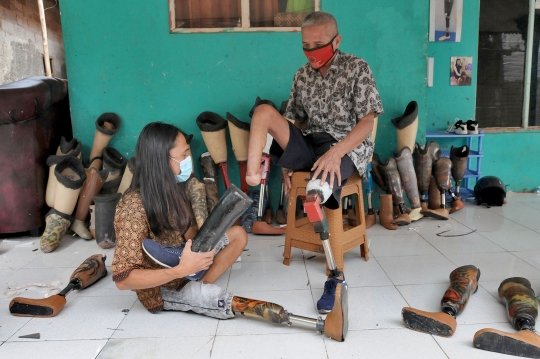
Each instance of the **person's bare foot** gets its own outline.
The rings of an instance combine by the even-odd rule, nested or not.
[[[246,175],[246,181],[248,185],[252,186],[256,186],[260,184],[261,182],[261,174],[260,172],[252,175]]]

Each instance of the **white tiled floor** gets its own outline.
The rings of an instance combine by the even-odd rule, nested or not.
[[[497,289],[501,281],[514,275],[529,278],[534,289],[540,292],[540,197],[535,194],[509,194],[507,206],[489,208],[479,207],[467,202],[464,210],[454,213],[448,222],[425,219],[394,231],[389,231],[378,225],[369,230],[370,260],[366,263],[356,248],[345,256],[346,275],[349,286],[349,332],[345,343],[339,343],[303,328],[279,326],[255,319],[239,316],[233,320],[221,321],[189,313],[163,313],[152,315],[145,310],[132,291],[120,292],[112,282],[110,275],[86,290],[70,293],[67,298],[68,303],[57,317],[47,319],[10,316],[8,309],[10,298],[0,298],[0,358],[155,358],[170,357],[193,358],[458,358],[507,358],[509,357],[472,348],[472,338],[477,330],[490,327],[512,332],[503,304],[499,301]],[[219,279],[218,284],[237,295],[277,302],[294,314],[316,318],[315,304],[321,294],[325,278],[325,256],[293,249],[290,266],[283,266],[282,259],[284,236],[266,237],[250,235],[250,242],[240,261]],[[98,253],[107,254],[107,266],[111,263],[114,250],[102,250],[92,242],[66,236],[60,247],[51,254],[44,254],[38,248],[39,238],[11,238],[0,245],[0,295],[8,284],[62,281],[64,286],[73,271],[87,256]],[[448,275],[456,266],[473,264],[481,268],[480,289],[471,298],[464,312],[457,318],[458,328],[453,338],[435,337],[406,329],[401,320],[401,307],[411,306],[430,311],[439,311],[439,302],[448,285]],[[45,290],[28,289],[18,294],[26,297],[43,298]],[[443,235],[465,234],[474,229],[475,233],[457,237],[441,237],[436,234],[447,230]],[[24,339],[19,336],[40,332],[41,339]]]

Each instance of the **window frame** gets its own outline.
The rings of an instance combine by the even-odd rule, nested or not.
[[[175,0],[168,0],[169,4],[170,33],[178,34],[209,33],[224,33],[247,32],[297,32],[301,31],[301,27],[250,27],[250,17],[249,0],[241,0],[241,9],[242,27],[212,28],[176,28],[176,23]],[[321,0],[314,0],[314,7],[315,11],[320,11]]]

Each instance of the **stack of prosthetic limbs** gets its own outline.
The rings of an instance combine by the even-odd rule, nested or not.
[[[508,319],[518,332],[514,334],[490,328],[480,330],[474,335],[473,344],[476,348],[494,352],[522,357],[536,358],[540,358],[540,337],[535,332],[535,322],[538,315],[538,303],[530,283],[527,279],[519,277],[505,279],[500,285],[498,291],[499,295],[504,301],[506,305]]]
[[[417,143],[415,145],[415,168],[419,192],[420,194],[420,202],[422,210],[421,212],[424,216],[428,216],[429,212],[432,212],[431,208],[428,204],[427,194],[430,189],[430,184],[432,177],[432,171],[433,163],[441,157],[441,151],[439,145],[435,142],[431,141],[422,146]],[[435,196],[430,195],[428,199],[432,200]],[[437,202],[436,210],[440,207]],[[437,194],[436,198],[439,199],[439,195]]]
[[[379,216],[380,224],[387,229],[392,230],[398,230],[398,225],[393,223],[393,213],[392,194],[381,194],[379,198],[380,200],[380,207]],[[374,181],[384,192],[388,193],[389,191],[382,173],[379,166],[381,161],[377,154],[373,154],[371,165],[371,175]]]
[[[467,163],[470,150],[467,145],[463,145],[463,146],[455,148],[452,145],[450,152],[450,157],[452,164],[452,176],[456,184],[456,188],[455,192],[449,191],[452,197],[452,207],[450,213],[457,211],[464,208],[460,195],[460,184],[464,177],[467,167]]]
[[[414,308],[408,307],[402,308],[402,318],[406,326],[410,329],[438,336],[449,337],[453,335],[457,327],[456,316],[460,314],[465,308],[468,302],[471,293],[476,293],[480,276],[480,270],[476,267],[472,265],[467,265],[458,268],[451,272],[450,277],[450,286],[446,291],[441,301],[441,312],[427,312]]]
[[[391,222],[391,223],[399,226],[411,224],[411,219],[407,213],[404,200],[401,180],[396,161],[394,157],[390,157],[386,163],[379,163],[378,166],[383,175],[386,185],[387,190],[392,194],[393,204],[398,207],[399,213]]]
[[[227,155],[226,134],[227,122],[222,117],[215,113],[206,111],[202,113],[197,117],[196,122],[201,132],[204,141],[212,159],[219,167],[221,171],[226,190],[231,184],[229,179],[227,165]]]
[[[233,151],[238,162],[240,173],[241,188],[244,193],[248,193],[249,189],[246,179],[247,163],[249,143],[249,137],[250,123],[240,121],[234,116],[228,112],[226,114],[229,130]]]
[[[56,183],[54,193],[54,202],[50,210],[46,216],[46,227],[40,241],[41,250],[47,253],[51,252],[59,246],[62,237],[73,222],[73,218],[71,215],[74,211],[78,196],[82,186],[86,178],[86,174],[81,162],[77,157],[71,156],[63,156],[62,160],[57,163],[54,172]]]

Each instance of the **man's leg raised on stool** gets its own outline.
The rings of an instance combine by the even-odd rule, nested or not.
[[[249,145],[247,166],[246,181],[249,185],[254,186],[260,184],[261,180],[260,167],[263,149],[265,148],[267,134],[270,134],[283,150],[286,148],[290,137],[290,132],[287,120],[271,105],[261,104],[255,110],[252,119],[250,131]]]

